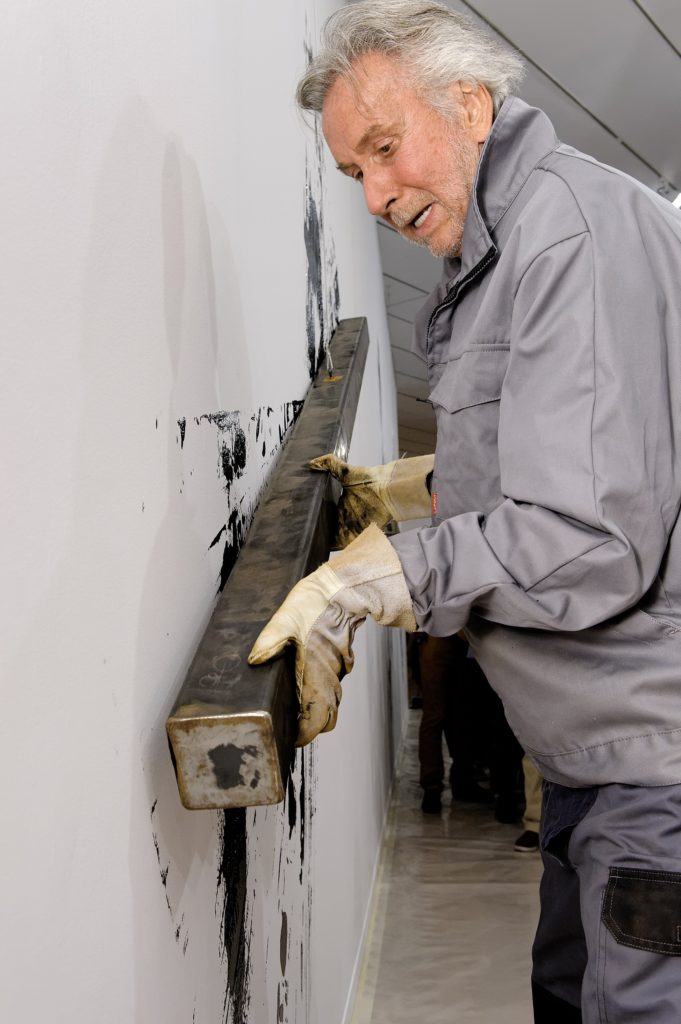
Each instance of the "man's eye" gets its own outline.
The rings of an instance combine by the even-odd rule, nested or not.
[[[361,183],[363,179],[363,174],[361,170],[357,170],[353,175],[353,179],[356,181]]]
[[[387,155],[391,152],[392,148],[392,142],[388,142],[379,148],[379,153],[382,155]]]

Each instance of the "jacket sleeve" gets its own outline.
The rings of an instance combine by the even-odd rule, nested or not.
[[[637,604],[656,578],[679,507],[681,476],[677,454],[681,411],[681,368],[679,364],[678,310],[671,314],[652,270],[621,249],[595,260],[592,236],[586,230],[541,252],[523,273],[514,300],[508,365],[501,392],[498,441],[502,502],[487,515],[472,511],[446,520],[438,526],[405,533],[393,539],[409,587],[419,628],[440,635],[452,634],[465,624],[471,612],[505,625],[552,630],[578,630],[606,620]]]

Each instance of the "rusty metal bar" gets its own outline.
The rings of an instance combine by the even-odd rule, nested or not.
[[[246,660],[256,636],[296,582],[327,559],[333,543],[339,486],[329,475],[311,472],[305,464],[316,455],[335,450],[343,458],[350,443],[369,341],[365,318],[341,321],[330,343],[333,370],[321,369],[309,391],[300,414],[284,447],[231,575],[219,599],[166,725],[176,770],[179,792],[185,808],[230,808],[276,803],[283,800],[297,728],[297,706],[291,656],[252,669]]]

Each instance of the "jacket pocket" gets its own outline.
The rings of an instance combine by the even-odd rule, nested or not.
[[[477,405],[499,400],[504,377],[507,369],[510,345],[506,344],[481,345],[466,351],[449,362],[430,396],[431,403],[442,408],[451,413]]]
[[[681,874],[615,867],[611,868],[602,906],[602,921],[619,944],[651,952],[674,956],[681,956]]]

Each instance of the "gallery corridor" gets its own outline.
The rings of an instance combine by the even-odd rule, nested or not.
[[[525,1024],[532,1019],[529,980],[530,948],[538,911],[538,884],[542,866],[538,855],[514,853],[513,844],[522,827],[497,824],[488,806],[449,802],[449,792],[444,792],[442,816],[427,816],[420,811],[421,791],[418,786],[417,734],[420,712],[411,710],[406,744],[393,794],[375,897],[373,912],[352,1024],[411,1024],[419,1020],[434,1024]]]

